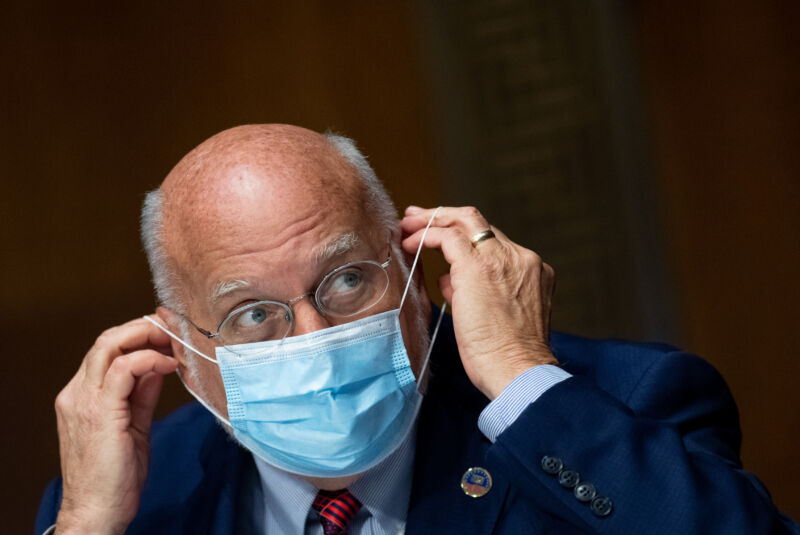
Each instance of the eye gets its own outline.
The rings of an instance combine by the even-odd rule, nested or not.
[[[267,320],[268,316],[268,312],[265,308],[257,307],[245,311],[239,315],[236,319],[237,326],[246,328],[255,326],[260,324]]]
[[[363,276],[360,270],[348,270],[336,275],[334,279],[330,281],[330,290],[336,293],[346,293],[351,291],[360,286],[363,280]]]

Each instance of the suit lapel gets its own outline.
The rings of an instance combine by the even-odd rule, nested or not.
[[[211,429],[203,444],[200,453],[200,460],[204,475],[201,482],[188,499],[186,506],[185,534],[228,535],[234,533],[237,506],[243,473],[252,462],[252,457],[229,438],[219,426],[215,425]]]
[[[486,453],[491,444],[477,428],[477,418],[488,400],[469,383],[461,367],[452,330],[450,316],[445,316],[440,334],[432,364],[433,376],[419,416],[412,488],[406,527],[407,534],[436,534],[457,533],[490,534],[495,527],[508,491],[508,482],[503,479],[500,470],[494,470],[492,464],[486,460]],[[469,496],[461,489],[461,479],[470,467],[481,467],[492,475],[492,488],[483,496],[475,498]]]
[[[485,454],[490,444],[478,430],[476,420],[456,414],[447,406],[434,399],[427,399],[419,422],[413,481],[406,532],[410,534],[427,533],[436,534],[457,533],[487,534],[492,532],[502,508],[508,489],[508,484],[486,459]],[[492,475],[492,486],[484,496],[476,498],[468,496],[461,488],[461,479],[470,467],[481,467]]]

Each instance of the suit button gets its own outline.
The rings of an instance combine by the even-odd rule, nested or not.
[[[563,470],[559,475],[558,479],[560,484],[564,487],[569,488],[573,488],[578,484],[580,480],[580,476],[578,472],[571,470]]]
[[[574,494],[577,499],[582,502],[589,502],[596,497],[596,490],[593,484],[589,483],[581,483],[574,488]]]
[[[563,464],[562,460],[556,457],[548,456],[544,456],[541,461],[541,465],[543,470],[548,474],[555,475],[559,473],[563,468]]]
[[[602,517],[606,516],[610,514],[612,510],[612,501],[608,497],[602,496],[598,496],[593,499],[591,503],[590,507],[593,513],[597,516]]]

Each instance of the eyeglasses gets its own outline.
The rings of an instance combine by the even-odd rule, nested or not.
[[[209,339],[217,338],[225,346],[284,339],[294,328],[293,304],[307,297],[319,313],[327,317],[343,318],[357,315],[375,306],[384,297],[389,285],[389,276],[386,269],[391,261],[391,252],[384,263],[370,260],[351,262],[337,268],[327,274],[313,292],[301,295],[284,302],[264,300],[248,304],[232,311],[220,324],[215,334],[194,324],[187,316],[183,317],[201,333]]]

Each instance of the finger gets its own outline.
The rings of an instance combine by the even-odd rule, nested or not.
[[[104,378],[113,360],[123,354],[142,349],[157,349],[160,353],[171,355],[172,351],[169,336],[144,319],[140,318],[110,329],[101,334],[85,358],[85,376],[90,385],[98,387],[102,386]]]
[[[139,349],[143,344],[149,348],[161,350],[170,348],[172,339],[169,335],[162,330],[156,327],[151,323],[143,318],[138,318],[128,323],[144,326],[146,329],[146,339],[143,343],[140,339],[125,339],[119,348],[124,352]],[[152,314],[148,317],[160,321],[157,315]],[[168,328],[165,324],[163,327]]]
[[[419,208],[417,209],[421,212],[412,214],[408,212],[411,208],[410,206],[406,211],[406,215],[401,219],[400,224],[401,231],[404,236],[410,235],[426,226],[433,216],[435,210],[430,210]],[[431,222],[432,226],[436,224],[438,216]]]
[[[138,379],[131,395],[131,426],[145,434],[149,433],[150,427],[152,423],[154,412],[161,392],[164,376],[155,372],[148,372]]]
[[[469,206],[467,207],[441,207],[437,213],[434,209],[420,209],[415,212],[407,213],[401,222],[401,227],[406,233],[410,234],[427,225],[431,218],[436,213],[432,226],[447,227],[455,226],[460,228],[471,235],[489,229],[490,225],[477,208]]]
[[[445,216],[441,218],[437,215],[430,228],[449,228],[463,233],[471,245],[476,248],[480,245],[483,250],[496,248],[502,241],[509,242],[504,233],[492,226],[472,207],[465,207],[461,208],[451,208],[449,212],[445,212]],[[400,223],[405,237],[412,235],[427,226],[427,219],[422,217],[408,216]],[[474,240],[487,230],[493,232],[495,235],[477,242]]]
[[[470,242],[464,234],[455,229],[448,228],[430,227],[425,235],[424,247],[429,248],[440,249],[448,263],[452,264],[460,260],[473,254],[473,248]],[[423,237],[424,229],[416,232],[404,239],[402,243],[403,249],[410,254],[415,254]]]
[[[449,305],[450,304],[452,307],[452,297],[454,291],[452,285],[451,277],[449,273],[442,275],[439,279],[439,285],[442,295]]]
[[[177,361],[171,357],[162,354],[154,350],[146,349],[124,355],[115,359],[109,368],[102,386],[102,396],[108,403],[121,402],[127,403],[136,384],[137,378],[141,377],[150,372],[157,373],[163,375],[174,372],[177,367]]]
[[[484,231],[476,232],[470,236],[470,244],[477,250],[479,247],[484,252],[488,249],[501,246],[501,240],[507,239],[504,234],[494,227],[490,226],[488,229],[484,229]],[[490,235],[489,237],[481,236],[485,230],[493,231],[494,235]],[[478,242],[475,238],[479,238]]]

